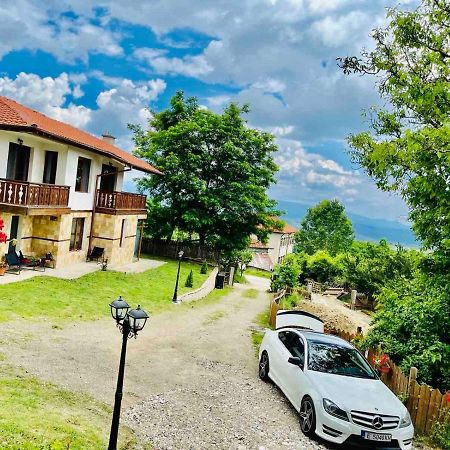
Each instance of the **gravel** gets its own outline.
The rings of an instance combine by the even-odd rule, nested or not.
[[[297,414],[286,399],[274,385],[262,382],[255,376],[244,376],[237,366],[204,359],[195,363],[207,370],[207,374],[198,377],[188,386],[180,386],[153,396],[126,411],[124,421],[135,430],[140,438],[151,441],[155,449],[254,449],[258,450],[293,449],[324,449],[330,447],[311,440],[304,436],[300,430]]]

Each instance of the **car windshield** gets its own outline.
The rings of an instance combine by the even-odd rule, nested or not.
[[[314,341],[308,341],[308,369],[315,371],[347,376],[360,378],[375,379],[377,378],[376,374],[361,354],[356,349],[342,346],[338,344]]]

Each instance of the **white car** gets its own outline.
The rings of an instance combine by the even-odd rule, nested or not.
[[[408,411],[400,401],[379,378],[362,354],[348,342],[338,337],[323,333],[323,321],[311,314],[299,311],[278,311],[276,330],[268,330],[263,338],[259,352],[259,377],[265,381],[272,380],[283,392],[299,413],[301,430],[308,436],[315,434],[328,441],[340,444],[359,444],[367,448],[373,447],[411,449],[414,431]]]

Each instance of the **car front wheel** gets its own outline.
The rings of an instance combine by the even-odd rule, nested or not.
[[[305,397],[302,401],[300,411],[300,423],[301,429],[304,434],[309,437],[313,436],[315,434],[316,422],[315,411],[313,402],[310,397]]]
[[[261,380],[265,381],[269,381],[269,359],[268,355],[266,351],[264,351],[261,356],[259,364],[259,376]]]

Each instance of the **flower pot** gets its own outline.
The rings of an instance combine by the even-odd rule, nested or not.
[[[4,275],[6,271],[6,267],[1,267],[0,265],[0,276],[3,276]]]

